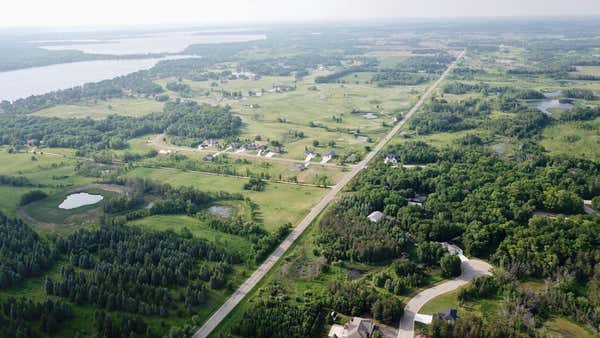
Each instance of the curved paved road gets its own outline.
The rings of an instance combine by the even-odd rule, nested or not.
[[[372,151],[341,180],[332,189],[310,212],[295,228],[290,234],[244,283],[234,293],[205,323],[194,335],[193,338],[207,337],[257,284],[284,254],[292,244],[305,230],[346,185],[351,180],[371,161],[398,132],[446,77],[457,62],[463,57],[465,52],[463,51],[435,83],[431,85],[419,100],[397,125],[374,147]]]
[[[425,290],[416,295],[409,301],[405,307],[403,316],[400,322],[397,338],[413,338],[414,334],[414,322],[415,316],[421,308],[421,307],[434,298],[441,295],[452,291],[466,284],[477,276],[489,274],[492,267],[486,262],[479,260],[468,260],[462,262],[461,266],[462,270],[462,274],[458,277],[454,279]]]

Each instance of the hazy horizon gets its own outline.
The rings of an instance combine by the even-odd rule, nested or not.
[[[317,0],[295,1],[257,0],[253,1],[235,0],[223,0],[217,3],[204,4],[200,3],[190,3],[184,0],[172,0],[168,4],[138,0],[122,1],[113,0],[95,1],[56,0],[51,2],[35,0],[23,0],[8,3],[0,14],[0,28],[34,28],[38,27],[55,28],[84,27],[122,27],[144,25],[167,25],[171,26],[192,25],[230,25],[250,23],[274,23],[324,21],[384,20],[397,19],[450,19],[496,17],[552,17],[595,16],[600,15],[600,7],[596,0],[574,0],[568,3],[560,0],[517,0],[491,1],[459,0],[450,2],[443,0],[425,0],[418,3],[401,0],[373,0],[368,2],[360,0]]]

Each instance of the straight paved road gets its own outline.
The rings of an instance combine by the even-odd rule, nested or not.
[[[462,274],[458,277],[454,279],[423,291],[418,294],[409,301],[405,307],[403,316],[399,326],[397,338],[413,338],[414,334],[414,322],[415,316],[421,308],[425,304],[436,297],[454,290],[466,284],[477,276],[488,274],[491,269],[491,265],[481,260],[468,260],[462,262],[461,266],[462,270]]]
[[[332,189],[310,212],[290,234],[265,261],[239,288],[205,323],[196,333],[193,337],[196,338],[207,337],[225,318],[235,307],[257,284],[284,254],[292,244],[305,230],[346,185],[352,179],[365,167],[398,132],[403,126],[422,105],[431,94],[447,76],[458,60],[464,57],[464,50],[435,83],[427,89],[416,104],[404,117],[377,145],[374,149],[339,182]]]

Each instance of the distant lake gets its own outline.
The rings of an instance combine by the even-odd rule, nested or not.
[[[77,43],[72,44],[58,43],[61,41],[53,41],[58,44],[52,45],[45,45],[40,47],[50,50],[78,50],[86,53],[99,54],[121,55],[140,54],[175,53],[179,53],[183,52],[185,48],[193,44],[208,44],[240,42],[259,40],[267,39],[264,34],[218,33],[212,33],[208,34],[200,32],[169,32],[167,33],[159,33],[140,36],[126,37],[118,39],[86,43],[82,41],[72,41]]]
[[[95,204],[103,200],[103,195],[94,195],[83,192],[84,193],[77,193],[69,195],[66,198],[59,206],[60,209],[69,210],[77,208],[84,206],[91,205]]]
[[[552,113],[549,109],[570,109],[576,106],[570,103],[561,103],[558,99],[554,99],[552,100],[545,100],[535,103],[535,107],[542,112],[547,115],[551,117]]]
[[[0,101],[4,100],[13,101],[20,98],[24,98],[33,95],[38,95],[61,89],[65,89],[85,84],[91,82],[96,82],[132,73],[140,70],[152,68],[157,62],[164,59],[152,58],[154,59],[112,60],[89,61],[59,64],[41,67],[30,68],[5,72],[0,72]]]

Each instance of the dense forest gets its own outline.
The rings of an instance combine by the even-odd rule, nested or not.
[[[584,323],[595,326],[599,319],[593,309],[598,306],[597,270],[600,265],[600,222],[591,216],[584,216],[582,198],[589,199],[600,194],[600,165],[590,161],[552,158],[539,154],[534,159],[517,162],[502,159],[479,145],[467,145],[459,140],[461,147],[437,149],[409,142],[390,148],[391,152],[402,154],[409,149],[417,149],[414,155],[428,159],[432,162],[424,169],[401,169],[380,163],[369,168],[351,186],[352,194],[343,198],[323,216],[319,224],[318,244],[328,260],[344,259],[365,262],[383,262],[398,257],[414,243],[418,243],[417,257],[423,264],[439,264],[444,275],[454,276],[460,273],[460,261],[454,256],[442,256],[439,246],[427,243],[446,241],[457,243],[468,255],[490,259],[493,264],[503,269],[514,283],[523,278],[559,279],[558,285],[536,296],[534,305],[526,305],[523,314],[541,321],[553,314],[571,316]],[[482,324],[480,319],[464,318],[449,327],[445,322],[437,321],[433,327],[434,337],[502,337],[506,330],[533,330],[535,326],[516,327],[518,319],[512,316],[506,320],[515,320],[505,327],[497,322]],[[388,274],[376,275],[375,284],[396,293],[418,282],[417,271],[405,264],[398,276]],[[502,306],[510,307],[522,301],[529,304],[531,295],[517,292],[507,286],[494,293],[511,297]],[[476,283],[460,297],[482,298],[490,297],[492,292]],[[407,206],[406,201],[418,195],[428,196],[423,206]],[[367,220],[367,215],[376,210],[384,211],[384,219],[377,223]],[[572,215],[555,218],[534,217],[535,211]],[[464,335],[466,328],[476,330],[474,335]],[[497,320],[502,321],[502,315],[498,314]]]
[[[0,213],[0,242],[0,289],[4,289],[10,287],[27,278],[42,275],[54,262],[57,259],[58,253],[46,243],[30,228],[19,220],[10,219]]]

